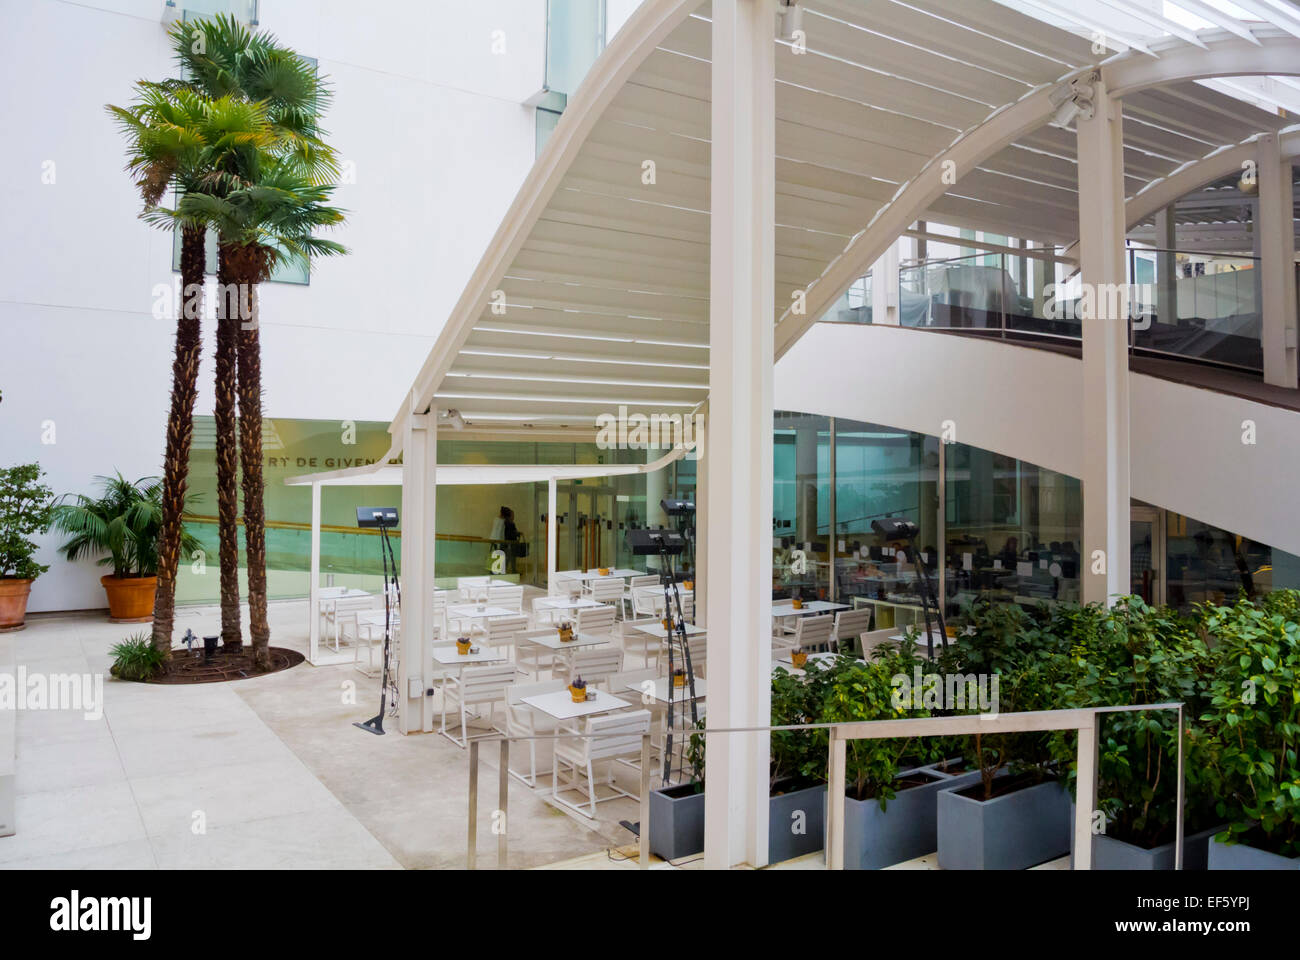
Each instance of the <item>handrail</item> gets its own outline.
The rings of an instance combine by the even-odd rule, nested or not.
[[[1176,709],[1178,716],[1174,869],[1183,870],[1184,816],[1184,704],[1178,701],[1153,704],[1101,706],[1038,711],[767,726],[702,728],[689,734],[707,736],[722,734],[828,730],[828,797],[826,827],[827,869],[843,870],[846,762],[848,740],[1077,730],[1079,734],[1073,852],[1075,869],[1092,869],[1092,820],[1097,800],[1101,715],[1113,713]],[[498,834],[497,869],[507,867],[508,795],[510,744],[516,742],[626,738],[626,733],[600,734],[559,732],[527,735],[488,735],[469,740],[469,785],[467,869],[476,869],[477,852],[479,745],[487,741],[500,743],[499,798],[493,829]],[[641,745],[640,823],[638,838],[640,870],[649,868],[650,735],[645,733]]]

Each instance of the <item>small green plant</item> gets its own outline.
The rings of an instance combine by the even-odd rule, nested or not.
[[[1257,601],[1242,599],[1232,606],[1208,607],[1202,611],[1205,630],[1215,639],[1219,665],[1210,686],[1210,705],[1201,718],[1210,725],[1222,764],[1225,787],[1218,811],[1233,822],[1219,838],[1227,842],[1243,842],[1286,857],[1300,857],[1300,609],[1300,591],[1284,589]]]
[[[35,562],[36,544],[31,538],[33,534],[44,532],[50,524],[52,497],[51,489],[40,482],[43,472],[37,462],[0,469],[0,579],[35,579],[48,570],[48,566]]]
[[[153,645],[150,634],[140,631],[112,647],[110,652],[114,658],[110,671],[111,675],[123,680],[136,681],[145,681],[151,679],[162,670],[165,662],[163,653]]]

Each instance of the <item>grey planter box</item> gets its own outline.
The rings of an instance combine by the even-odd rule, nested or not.
[[[934,852],[936,845],[937,800],[944,790],[978,782],[979,770],[957,776],[937,773],[927,768],[920,768],[909,776],[923,775],[931,782],[900,790],[882,811],[878,800],[859,801],[850,797],[845,798],[845,829],[844,866],[846,870],[879,869]]]
[[[1093,839],[1093,870],[1175,870],[1175,841],[1148,849],[1104,835],[1095,835]],[[1187,871],[1205,871],[1208,866],[1208,851],[1211,839],[1226,827],[1218,826],[1206,830],[1184,836],[1183,869]],[[1074,845],[1073,822],[1075,808],[1072,803],[1070,817],[1071,868],[1074,868]]]
[[[1300,857],[1289,858],[1243,844],[1226,844],[1211,840],[1208,852],[1208,870],[1279,870],[1300,871]]]
[[[1066,854],[1069,850],[1070,816],[1071,803],[1069,794],[1058,781],[1050,781],[1015,791],[985,802],[958,794],[964,786],[949,780],[938,795],[937,834],[938,861],[941,869],[1024,869]]]
[[[695,791],[694,784],[650,791],[650,827],[649,840],[652,853],[666,860],[676,860],[700,854],[704,848],[704,793]]]
[[[778,863],[824,849],[826,784],[822,784],[769,798],[769,844],[768,863]],[[803,833],[795,833],[796,826],[802,826]]]

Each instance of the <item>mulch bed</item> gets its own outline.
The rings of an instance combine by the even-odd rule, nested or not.
[[[302,653],[286,648],[270,646],[271,668],[260,671],[254,668],[251,646],[245,644],[237,653],[220,646],[210,661],[206,663],[201,645],[193,651],[173,650],[172,659],[166,671],[147,682],[161,684],[190,684],[224,682],[251,678],[285,670],[304,662],[305,658]]]

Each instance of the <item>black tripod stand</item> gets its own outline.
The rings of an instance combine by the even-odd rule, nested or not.
[[[931,628],[931,606],[937,621],[939,640],[945,652],[948,648],[946,625],[937,593],[932,590],[928,574],[921,561],[915,546],[915,539],[919,532],[919,527],[911,521],[893,518],[885,518],[871,521],[873,530],[891,540],[900,540],[904,543],[906,556],[913,565],[916,572],[922,605],[923,617],[929,658],[933,661],[935,657],[935,636]]]
[[[669,784],[671,775],[674,722],[674,700],[675,649],[680,644],[687,682],[692,729],[698,724],[698,713],[694,674],[680,593],[673,568],[671,558],[661,537],[659,547],[668,650],[667,716],[663,776],[664,785]],[[683,737],[690,735],[684,731]]]
[[[388,707],[388,696],[392,682],[390,675],[392,628],[392,598],[396,594],[396,609],[400,614],[401,604],[401,593],[397,570],[397,562],[387,530],[397,525],[397,512],[395,508],[358,508],[358,525],[364,527],[379,527],[381,538],[381,556],[383,567],[385,619],[381,689],[381,701],[379,711],[375,716],[365,722],[354,722],[354,726],[376,735],[384,735],[383,723]],[[392,704],[396,709],[397,701],[396,690],[393,690]]]

